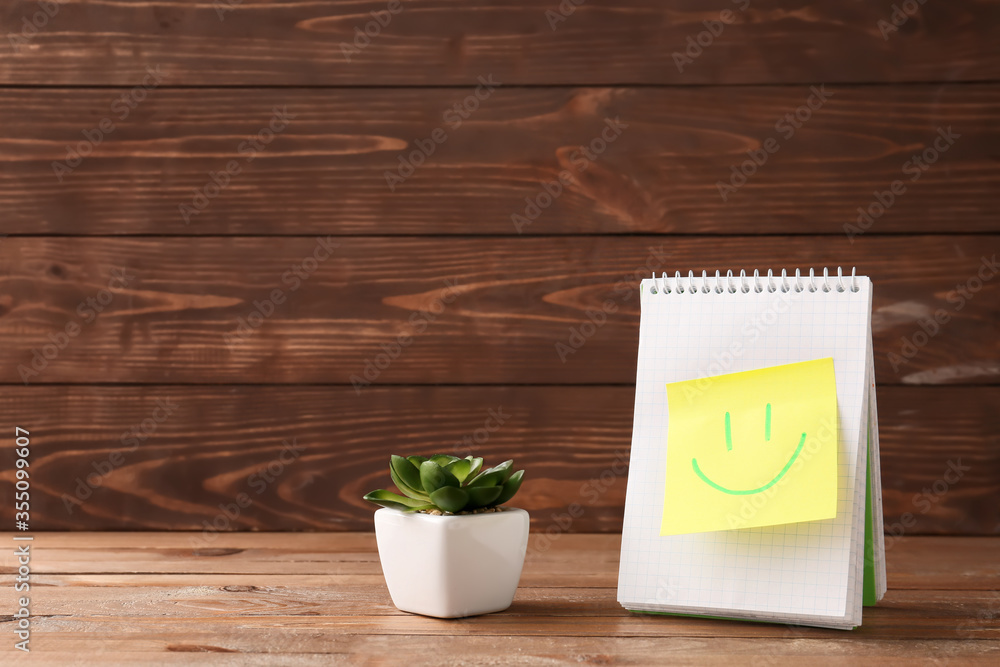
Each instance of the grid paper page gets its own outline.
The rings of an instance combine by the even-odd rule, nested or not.
[[[870,318],[870,280],[858,277],[859,291],[744,291],[716,293],[714,279],[681,279],[679,284],[698,288],[680,293],[677,279],[666,278],[667,294],[663,281],[643,280],[641,286],[641,316],[634,427],[623,532],[618,599],[627,608],[780,619],[799,618],[860,620],[860,606],[855,610],[854,596],[860,600],[863,529],[865,440],[859,437],[867,427]],[[749,529],[660,537],[665,477],[668,410],[665,387],[667,383],[816,359],[833,356],[837,385],[839,428],[838,457],[838,511],[836,519]]]

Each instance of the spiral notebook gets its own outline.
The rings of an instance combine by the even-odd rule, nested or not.
[[[695,615],[851,629],[861,624],[862,607],[881,600],[886,584],[871,325],[872,284],[868,277],[835,273],[787,273],[666,276],[641,281],[641,313],[634,420],[617,598],[626,609],[638,612]]]

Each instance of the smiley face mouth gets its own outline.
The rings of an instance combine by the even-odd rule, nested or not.
[[[744,490],[730,489],[718,484],[710,479],[703,473],[698,464],[696,458],[692,458],[692,464],[695,474],[704,482],[717,490],[730,495],[751,495],[763,492],[781,480],[789,470],[803,449],[806,438],[806,433],[803,433],[797,446],[791,457],[777,475],[764,485],[757,488]]]

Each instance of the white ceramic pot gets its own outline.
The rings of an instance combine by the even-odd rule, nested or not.
[[[522,509],[509,509],[499,512],[466,515],[440,516],[382,508],[375,512],[376,537],[382,569],[393,603],[402,611],[443,618],[471,616],[505,610],[510,606],[517,588],[526,552],[529,529],[529,514]]]

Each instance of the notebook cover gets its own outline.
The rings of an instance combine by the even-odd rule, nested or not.
[[[863,526],[855,524],[857,537],[864,535],[863,551],[860,555],[869,557],[862,563],[863,567],[861,588],[862,602],[865,602],[865,583],[870,579],[874,580],[874,563],[870,562],[874,557],[874,541],[872,537],[875,525],[873,521],[873,506],[877,502],[871,498],[874,494],[872,488],[871,465],[869,462],[866,466],[865,491],[865,502],[863,506],[865,513],[865,522]],[[697,613],[630,609],[636,613],[645,613],[649,614],[704,617],[715,618],[734,618],[727,616],[712,616]],[[866,446],[870,452],[872,445],[871,428],[871,422],[866,427],[867,434]],[[737,620],[755,620],[759,622],[780,623],[785,623],[789,621],[782,621],[741,618]],[[819,625],[812,622],[807,622],[808,625]],[[642,352],[640,340],[640,357]],[[834,626],[821,626],[819,627],[834,627]]]

